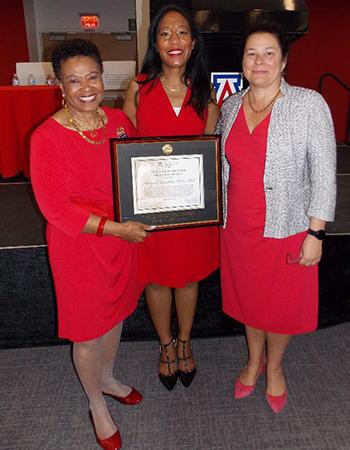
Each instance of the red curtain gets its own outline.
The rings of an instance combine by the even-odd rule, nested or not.
[[[288,79],[290,83],[318,90],[319,77],[326,72],[331,72],[346,83],[350,85],[349,52],[349,36],[350,2],[342,0],[334,0],[330,2],[315,0],[305,0],[306,5],[309,11],[309,34],[301,38],[293,44],[289,57],[288,70]],[[323,94],[329,104],[335,124],[337,140],[345,141],[347,117],[350,100],[350,96],[346,90],[330,79],[326,79],[324,83]]]
[[[22,0],[12,0],[10,1],[2,2],[1,6],[0,21],[1,38],[0,53],[0,85],[7,85],[11,84],[12,77],[15,72],[15,66],[16,62],[24,62],[29,61],[25,23],[23,5]]]

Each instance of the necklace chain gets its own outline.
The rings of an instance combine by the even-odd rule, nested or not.
[[[187,87],[188,86],[184,85],[180,88],[170,88],[162,79],[161,81],[162,84],[168,91],[173,92],[179,92],[187,88]]]
[[[255,109],[252,103],[252,101],[250,95],[250,90],[248,90],[248,100],[250,108],[256,113],[261,113],[265,111],[267,109],[272,105],[273,105],[280,93],[280,88],[277,93],[273,98],[263,109],[259,110]]]
[[[99,109],[95,110],[98,118],[98,122],[96,128],[88,128],[88,131],[93,138],[97,136],[97,130],[100,124],[102,124],[103,132],[103,139],[99,140],[90,139],[84,132],[82,125],[73,117],[69,109],[67,104],[65,103],[64,107],[64,111],[66,115],[68,121],[75,129],[82,138],[91,144],[96,145],[100,145],[104,143],[106,139],[107,134],[106,129],[106,125]]]

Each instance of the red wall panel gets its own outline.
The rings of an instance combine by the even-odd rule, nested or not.
[[[321,1],[317,0],[306,0],[306,4],[309,11],[309,34],[301,38],[293,44],[289,55],[288,72],[288,81],[293,84],[309,87],[317,90],[320,76],[326,72],[331,72],[350,86],[349,30],[350,24],[350,2],[346,0]],[[347,117],[350,101],[350,94],[331,79],[327,78],[324,82],[323,93],[330,107],[334,121],[338,140],[345,141]]]
[[[10,0],[12,1],[2,2],[1,6],[0,21],[1,36],[0,55],[0,85],[9,85],[11,82],[12,76],[15,71],[15,66],[16,62],[23,62],[28,61],[28,53],[24,14],[22,0]]]
[[[350,85],[349,38],[350,8],[350,0],[334,0],[325,2],[318,0],[306,0],[306,4],[309,11],[309,34],[294,43],[289,56],[288,75],[288,81],[293,84],[317,89],[320,76],[326,72],[331,72]],[[1,5],[0,24],[2,31],[2,41],[0,47],[0,85],[10,84],[16,61],[29,61],[22,0],[12,0]],[[345,140],[346,125],[350,96],[332,80],[327,79],[324,84],[324,95],[331,109],[335,124],[338,140]]]

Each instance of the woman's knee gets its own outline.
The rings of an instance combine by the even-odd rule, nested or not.
[[[146,286],[146,291],[149,290],[156,292],[166,292],[170,290],[170,287],[169,287],[162,285],[151,283]]]
[[[95,339],[79,342],[74,342],[73,345],[73,351],[83,352],[87,352],[96,351],[102,346],[103,338],[103,336],[100,337]]]

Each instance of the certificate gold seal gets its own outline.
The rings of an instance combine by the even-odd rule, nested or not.
[[[162,148],[162,150],[165,155],[169,155],[173,152],[173,148],[172,145],[168,144],[165,144]]]

